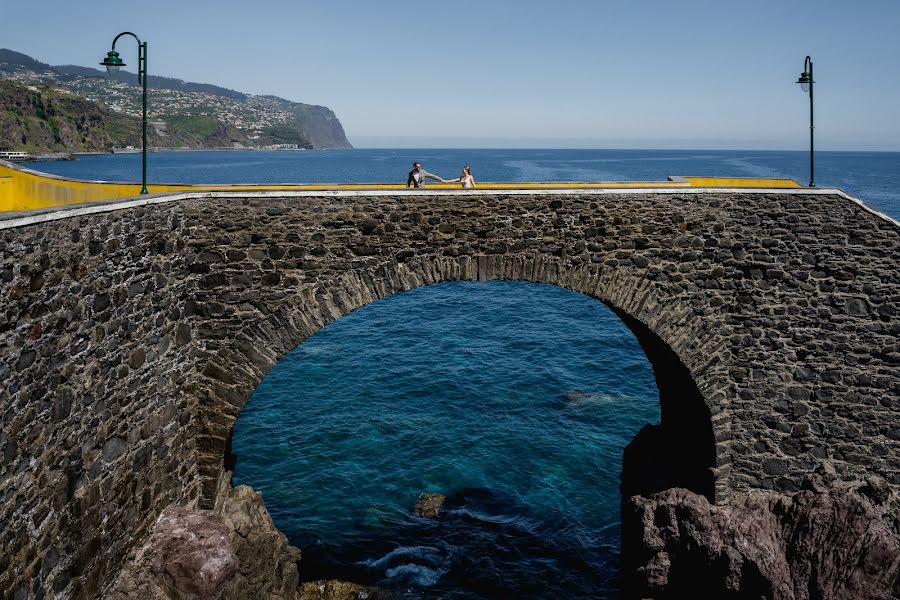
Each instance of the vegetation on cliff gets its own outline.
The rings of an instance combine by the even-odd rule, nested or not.
[[[141,122],[138,118],[107,110],[97,104],[67,93],[0,80],[0,147],[31,152],[64,151],[106,151],[116,147],[141,146]],[[159,138],[152,131],[148,142],[155,146]]]
[[[173,148],[190,148],[194,149],[235,147],[235,144],[244,145],[250,144],[248,138],[235,128],[226,124],[210,115],[181,115],[171,117],[165,122],[154,122],[154,126],[159,128],[160,146]]]

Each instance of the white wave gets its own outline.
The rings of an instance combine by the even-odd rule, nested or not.
[[[414,546],[412,547],[400,546],[379,559],[371,559],[362,561],[359,563],[376,569],[381,568],[391,563],[394,559],[401,558],[409,558],[416,559],[434,564],[442,561],[441,552],[436,548],[425,546]]]
[[[427,567],[415,564],[404,564],[386,571],[386,575],[389,579],[400,578],[411,584],[423,587],[428,587],[434,585],[439,580],[443,573]]]

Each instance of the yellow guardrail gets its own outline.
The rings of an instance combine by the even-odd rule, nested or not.
[[[139,196],[140,184],[79,180],[46,174],[0,160],[0,211],[22,211]],[[671,177],[665,182],[518,182],[512,183],[490,182],[478,183],[479,189],[570,189],[720,187],[793,188],[802,186],[789,179],[726,178],[696,177]],[[184,184],[150,184],[147,189],[151,193],[198,191],[297,191],[356,190],[404,190],[406,185],[398,183],[342,184],[226,184],[206,185]],[[459,189],[459,184],[429,184],[428,189]]]

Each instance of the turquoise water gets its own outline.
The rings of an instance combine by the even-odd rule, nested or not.
[[[261,490],[274,521],[304,553],[303,578],[339,577],[405,590],[413,597],[501,598],[595,598],[615,595],[619,536],[619,480],[623,448],[644,424],[659,421],[658,395],[651,368],[633,335],[606,306],[588,297],[551,286],[519,282],[459,282],[424,287],[370,304],[327,326],[280,361],[253,394],[235,424],[232,449],[237,458],[233,480]],[[413,505],[421,492],[437,492],[449,497],[438,519],[412,516]]]
[[[421,161],[427,170],[447,178],[457,177],[461,166],[468,163],[478,181],[608,181],[621,180],[664,181],[668,175],[690,175],[756,177],[789,177],[806,185],[809,174],[809,152],[776,151],[648,150],[570,150],[548,149],[525,150],[457,149],[357,149],[349,150],[288,152],[267,151],[185,152],[152,152],[148,159],[149,180],[159,182],[217,183],[404,182],[413,161]],[[864,200],[872,206],[900,219],[900,152],[830,152],[818,151],[816,155],[816,181],[819,186],[835,186]],[[37,169],[66,176],[117,181],[138,181],[140,177],[140,153],[78,157],[76,161],[33,164]]]

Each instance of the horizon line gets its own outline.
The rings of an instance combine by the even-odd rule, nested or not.
[[[408,146],[396,145],[361,145],[350,140],[354,148],[324,148],[320,150],[347,150],[360,149],[383,150],[578,150],[593,151],[598,150],[621,151],[665,151],[688,152],[779,152],[808,153],[810,149],[772,148],[753,148],[741,147],[725,148],[657,147],[618,147],[582,146],[576,147],[554,146],[492,146],[488,145],[466,146],[418,145]],[[847,149],[826,148],[814,149],[816,153],[824,152],[839,153],[874,153],[895,154],[900,153],[900,149]]]

